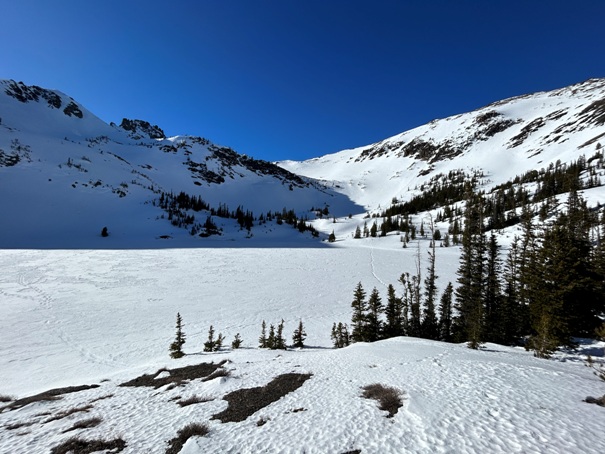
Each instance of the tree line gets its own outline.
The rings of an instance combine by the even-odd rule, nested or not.
[[[486,198],[467,185],[461,236],[461,255],[455,285],[448,283],[437,304],[435,264],[435,241],[429,249],[429,263],[424,280],[420,268],[420,251],[417,256],[416,274],[403,273],[400,278],[402,293],[398,296],[393,285],[387,287],[386,305],[375,287],[368,297],[360,282],[356,287],[352,304],[351,325],[333,324],[332,337],[335,347],[342,347],[351,342],[369,342],[402,335],[452,342],[466,342],[470,348],[478,348],[484,341],[508,345],[523,345],[540,357],[548,357],[559,345],[573,345],[573,337],[591,337],[602,323],[601,317],[605,311],[605,215],[590,209],[576,190],[569,193],[565,209],[551,220],[538,226],[533,219],[537,214],[527,205],[523,205],[520,216],[521,235],[514,238],[506,259],[502,260],[501,248],[485,214]]]

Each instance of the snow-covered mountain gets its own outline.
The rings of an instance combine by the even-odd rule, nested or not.
[[[0,81],[0,209],[7,214],[0,219],[0,247],[181,247],[243,239],[253,243],[261,237],[291,245],[303,239],[292,230],[279,227],[275,219],[265,222],[265,213],[292,210],[298,218],[312,220],[320,209],[330,219],[352,215],[353,221],[336,226],[326,219],[313,224],[326,235],[333,230],[342,237],[351,234],[367,212],[378,214],[394,202],[409,201],[438,184],[444,185],[461,178],[474,179],[487,194],[523,175],[583,159],[589,163],[581,178],[594,178],[594,184],[586,185],[584,195],[593,206],[604,198],[599,178],[603,173],[601,144],[605,139],[605,79],[592,79],[570,87],[503,100],[477,110],[430,123],[373,144],[301,162],[286,161],[275,164],[250,158],[200,137],[180,136],[167,138],[161,128],[141,120],[124,119],[120,125],[106,123],[64,93],[10,81]],[[233,219],[212,218],[224,235],[207,239],[202,226],[212,211],[225,206],[232,214],[238,207],[255,218],[252,234]],[[206,205],[194,212],[187,206],[178,206],[178,213],[170,213],[158,204],[162,193],[202,198]],[[541,181],[529,178],[520,183],[526,190],[533,191]],[[110,238],[101,238],[100,231],[107,225]]]
[[[588,354],[601,366],[604,343],[580,338],[579,350],[559,350],[551,360],[536,358],[522,348],[488,344],[475,351],[465,346],[404,336],[332,350],[331,329],[335,322],[351,320],[351,300],[357,284],[384,292],[391,283],[401,295],[400,274],[427,270],[430,238],[418,236],[413,247],[402,248],[399,234],[353,240],[351,232],[394,202],[407,202],[435,187],[470,177],[488,195],[504,182],[507,191],[538,193],[540,168],[561,168],[585,155],[582,194],[594,206],[604,200],[599,140],[604,137],[605,80],[592,80],[572,87],[503,101],[477,111],[434,122],[376,144],[307,161],[272,164],[248,158],[201,138],[186,136],[167,138],[161,128],[140,120],[123,120],[119,126],[105,123],[63,93],[6,81],[0,92],[0,334],[0,452],[27,453],[95,451],[134,453],[469,453],[604,453],[604,408],[583,402],[586,397],[603,395],[603,383],[584,365]],[[205,238],[170,223],[182,214],[161,208],[182,190],[190,206],[192,196],[201,197],[213,208],[253,210],[256,217],[266,210],[293,209],[299,217],[327,207],[330,214],[312,222],[319,231],[337,233],[333,247],[309,248],[323,243],[273,219],[256,220],[250,233],[234,219],[212,216],[224,234]],[[272,326],[283,321],[287,340],[302,320],[307,334],[304,348],[272,350],[258,348],[263,321]],[[457,278],[460,247],[439,247],[436,252],[438,293]],[[365,387],[376,384],[394,389],[402,401],[392,417],[373,400],[363,397]],[[184,317],[185,357],[171,360],[168,349],[175,338],[175,314]],[[179,452],[176,441],[191,424],[205,424],[208,434],[189,438]],[[202,351],[211,327],[226,338],[222,348],[214,352]],[[239,420],[223,420],[219,416],[237,402],[246,406]],[[278,379],[306,380],[295,390],[270,387]],[[211,210],[182,208],[183,213],[203,222]],[[228,348],[237,335],[244,341],[239,349]],[[100,236],[103,225],[109,227],[109,237]],[[427,217],[420,209],[413,222]],[[445,203],[462,205],[455,196]],[[223,373],[209,376],[209,367]],[[511,236],[507,226],[500,237]]]
[[[472,112],[434,121],[371,145],[343,151],[303,162],[285,161],[278,164],[294,173],[321,180],[370,211],[389,204],[393,198],[404,201],[420,193],[423,185],[444,181],[451,172],[464,172],[467,176],[482,175],[480,183],[486,192],[531,170],[540,170],[558,162],[564,164],[577,160],[583,154],[588,161],[600,149],[605,140],[605,79],[591,79],[585,82],[553,91],[520,96],[494,103]]]
[[[65,94],[8,80],[0,82],[0,187],[2,216],[0,222],[0,247],[153,247],[198,246],[205,240],[190,234],[192,225],[204,223],[211,212],[204,209],[197,213],[181,209],[182,214],[195,216],[196,220],[180,228],[171,224],[168,213],[156,206],[162,192],[200,197],[211,208],[225,207],[232,213],[239,207],[245,212],[250,211],[256,218],[270,211],[293,210],[298,217],[312,217],[311,208],[323,209],[328,205],[332,212],[342,214],[356,209],[348,198],[269,162],[253,159],[200,137],[186,136],[166,137],[162,129],[145,121],[124,119],[120,125],[106,124],[83,106]],[[218,228],[223,228],[222,239],[250,238],[250,233],[241,229],[234,220],[214,218]],[[293,229],[277,229],[274,221],[254,230],[252,235],[291,238]],[[108,226],[110,237],[100,238],[103,226]]]

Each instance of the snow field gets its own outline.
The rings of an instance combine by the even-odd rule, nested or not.
[[[363,453],[513,453],[599,453],[605,451],[605,410],[582,402],[587,395],[601,395],[604,387],[576,355],[561,356],[561,360],[538,360],[525,351],[490,344],[480,351],[472,351],[463,346],[405,337],[333,351],[329,337],[333,321],[350,321],[350,302],[356,282],[361,281],[368,293],[374,285],[386,296],[384,284],[396,284],[401,271],[415,272],[415,247],[401,249],[397,236],[363,242],[370,247],[346,247],[360,242],[350,239],[327,249],[206,249],[122,251],[0,251],[0,301],[0,365],[3,371],[0,393],[23,397],[57,387],[97,383],[101,387],[62,396],[62,400],[35,403],[0,415],[0,452],[43,453],[76,433],[87,439],[121,437],[128,443],[124,453],[164,452],[168,441],[189,422],[207,423],[211,431],[206,437],[189,439],[182,453],[338,453],[361,448]],[[239,423],[223,423],[209,419],[228,405],[221,397],[233,390],[265,385],[279,374],[293,372],[314,374],[302,387]],[[126,388],[116,386],[141,374],[203,362],[218,362],[225,359],[232,375],[207,382],[196,380],[176,389]],[[256,349],[262,319],[275,324],[284,319],[288,341],[300,317],[306,325],[308,348],[296,351],[268,351]],[[376,382],[401,390],[405,404],[392,419],[374,401],[361,398],[362,387]],[[238,331],[244,340],[244,349],[210,354],[201,352],[210,324],[225,335],[227,345]],[[436,248],[440,290],[455,277],[458,257],[457,248]],[[183,315],[187,357],[171,361],[167,349],[174,336],[177,310]],[[62,434],[77,421],[97,416],[103,419],[98,427]],[[197,395],[215,399],[181,408],[175,401]],[[90,404],[92,409],[45,423],[53,415]],[[426,266],[426,240],[421,250],[423,273]],[[5,427],[33,423],[10,431]]]

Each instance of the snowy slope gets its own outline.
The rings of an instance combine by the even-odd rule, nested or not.
[[[529,170],[543,168],[558,161],[569,163],[584,154],[587,159],[605,144],[605,79],[592,79],[582,83],[553,91],[521,96],[497,102],[472,112],[434,121],[371,145],[343,151],[302,162],[285,161],[278,164],[294,173],[322,180],[368,210],[387,207],[393,198],[407,200],[419,192],[418,188],[435,176],[455,170],[461,170],[470,175],[475,171],[483,171],[485,178],[483,189],[489,192],[490,188],[508,181]]]
[[[603,362],[603,344],[586,342],[578,352],[560,352],[551,360],[539,360],[523,350],[488,344],[478,352],[456,345],[411,338],[401,338],[331,350],[330,329],[334,322],[350,322],[352,293],[357,282],[384,295],[388,284],[396,284],[401,272],[415,273],[417,251],[426,271],[428,239],[422,237],[403,249],[396,233],[382,238],[350,239],[366,212],[388,207],[393,197],[406,201],[434,176],[455,169],[484,169],[482,184],[486,190],[524,171],[593,154],[604,131],[601,111],[605,81],[593,80],[573,87],[506,100],[473,112],[437,121],[376,144],[304,162],[280,163],[291,175],[195,137],[164,138],[160,129],[140,122],[109,126],[62,93],[20,86],[22,101],[5,93],[11,82],[3,82],[4,95],[0,93],[0,194],[0,269],[0,395],[20,399],[52,388],[95,384],[99,387],[63,395],[60,400],[40,401],[16,409],[0,411],[0,453],[46,453],[75,434],[86,440],[122,438],[126,443],[125,453],[163,453],[179,429],[192,422],[208,424],[209,435],[188,440],[181,453],[485,453],[605,453],[605,410],[581,401],[586,397],[604,395],[605,387],[583,364],[587,353]],[[338,240],[330,247],[285,225],[254,226],[252,239],[231,220],[223,220],[224,236],[200,239],[170,225],[152,201],[158,189],[196,193],[212,204],[225,203],[254,210],[281,210],[284,205],[302,213],[329,203],[331,216],[313,222],[325,234],[334,230]],[[265,385],[281,373],[312,373],[302,387],[239,422],[222,423],[211,417],[228,407],[223,397],[231,391]],[[155,371],[226,359],[230,375],[206,382],[196,379],[175,388],[124,388],[121,383]],[[283,319],[288,340],[301,318],[305,324],[308,348],[278,352],[257,349],[262,320],[275,325]],[[403,395],[403,407],[390,419],[373,401],[361,398],[361,387],[374,382],[397,388]],[[456,280],[459,248],[437,248],[438,291]],[[242,350],[202,353],[210,324],[226,337],[227,346],[238,332],[244,341]],[[177,361],[168,357],[177,311],[183,316],[187,356]],[[583,192],[592,205],[605,200],[601,186]],[[182,408],[175,402],[196,395],[210,400]],[[98,426],[69,430],[78,422],[99,417]],[[83,118],[63,112],[73,102]],[[98,232],[108,224],[111,236],[102,239]],[[503,230],[501,244],[514,232]]]
[[[332,350],[328,332],[333,321],[349,321],[352,292],[357,281],[384,291],[384,283],[394,282],[399,272],[414,270],[414,252],[370,240],[376,247],[340,247],[333,249],[202,249],[134,251],[0,251],[0,313],[0,366],[3,370],[0,394],[24,398],[53,388],[95,384],[99,387],[63,395],[60,400],[40,401],[0,413],[0,453],[46,453],[74,435],[86,440],[122,438],[126,443],[125,453],[165,453],[169,441],[188,423],[205,423],[211,431],[207,436],[190,439],[181,453],[341,453],[358,450],[364,453],[602,453],[605,449],[605,409],[582,402],[587,395],[603,395],[605,387],[583,364],[583,354],[602,355],[596,344],[575,353],[560,353],[552,360],[535,359],[528,351],[489,344],[477,352],[462,346],[411,338],[400,338]],[[300,388],[239,422],[222,422],[210,418],[228,406],[222,397],[234,390],[263,386],[282,373],[309,373],[313,376]],[[206,382],[196,379],[175,388],[125,388],[118,385],[141,375],[183,366],[226,360],[231,375]],[[257,349],[261,320],[276,324],[283,317],[288,338],[301,317],[306,325],[308,349],[271,352]],[[374,401],[361,398],[362,387],[374,383],[394,387],[402,393],[403,406],[391,419]],[[202,353],[210,324],[230,342],[239,331],[244,342],[241,350]],[[177,310],[183,315],[187,357],[170,360],[167,347],[174,338],[174,322]],[[442,285],[453,276],[457,258],[454,248],[438,249]],[[205,397],[208,401],[180,408],[176,401],[194,396]],[[100,417],[99,426],[66,431],[78,423]]]
[[[213,208],[225,203],[232,212],[239,206],[258,216],[269,211],[293,210],[300,216],[311,216],[311,207],[323,208],[328,205],[333,212],[341,214],[356,209],[348,198],[284,170],[270,163],[243,156],[200,137],[182,136],[164,138],[161,129],[140,121],[124,121],[121,126],[106,124],[74,100],[59,92],[8,81],[0,82],[0,208],[5,215],[0,218],[0,247],[10,248],[155,247],[200,246],[205,240],[188,235],[187,230],[173,227],[166,219],[161,219],[163,211],[152,205],[152,201],[159,198],[160,191],[178,193],[182,191],[192,196],[200,196]],[[220,223],[226,234],[222,240],[248,237],[227,220]],[[275,235],[275,226],[254,230],[256,235]],[[101,228],[107,225],[111,233],[108,239],[100,238]],[[203,224],[208,214],[201,213],[198,220]],[[157,240],[160,236],[171,237],[172,241]]]

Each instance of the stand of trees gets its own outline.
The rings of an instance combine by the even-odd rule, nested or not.
[[[573,337],[591,337],[602,323],[601,316],[605,311],[605,216],[589,209],[577,190],[570,191],[564,212],[539,228],[533,222],[534,215],[527,204],[520,213],[521,235],[515,238],[505,261],[501,259],[500,247],[493,231],[488,235],[489,224],[485,218],[486,198],[467,185],[463,227],[461,234],[461,254],[456,287],[449,283],[437,303],[435,265],[435,240],[431,245],[426,278],[422,278],[418,253],[416,275],[405,273],[398,279],[404,290],[399,297],[391,284],[388,288],[386,305],[374,287],[368,298],[360,282],[356,287],[352,304],[351,334],[341,334],[344,324],[334,325],[332,335],[335,347],[347,346],[344,337],[353,342],[369,342],[402,335],[452,342],[466,342],[470,348],[478,348],[484,341],[508,345],[523,345],[539,357],[548,357],[559,345],[573,345]]]

